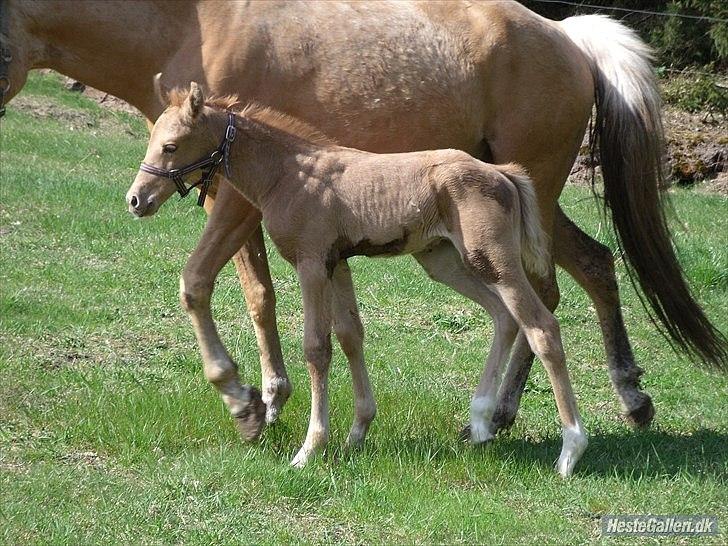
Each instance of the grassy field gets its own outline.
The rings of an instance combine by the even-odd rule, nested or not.
[[[129,115],[108,112],[86,99],[62,90],[53,76],[34,75],[2,121],[0,175],[0,543],[282,543],[581,543],[599,540],[601,514],[716,514],[723,534],[694,542],[724,544],[728,536],[728,379],[674,354],[652,327],[622,269],[620,273],[625,317],[637,358],[646,369],[644,385],[656,403],[657,419],[648,431],[634,432],[619,418],[619,407],[608,381],[599,331],[589,299],[568,277],[561,275],[562,302],[559,311],[570,369],[591,443],[572,480],[564,481],[551,469],[561,443],[554,401],[542,366],[534,366],[516,425],[482,450],[457,440],[493,332],[487,315],[445,288],[431,283],[410,259],[352,260],[367,336],[366,353],[379,408],[364,451],[351,456],[342,447],[352,416],[352,395],[344,356],[336,349],[332,371],[332,440],[327,455],[302,471],[287,466],[303,440],[308,420],[308,381],[301,350],[302,314],[294,271],[270,250],[284,353],[296,389],[278,424],[264,431],[260,444],[243,446],[217,394],[205,381],[191,328],[177,301],[178,275],[204,224],[204,214],[192,201],[173,198],[151,221],[132,221],[123,201],[146,145],[146,126]],[[728,199],[680,189],[674,193],[675,232],[683,263],[700,299],[723,332],[728,332]],[[231,265],[219,277],[213,304],[219,328],[246,381],[260,384],[255,336]],[[572,218],[603,242],[612,244],[588,190],[568,186],[561,201]]]

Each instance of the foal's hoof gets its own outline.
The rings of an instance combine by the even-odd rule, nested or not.
[[[287,378],[277,377],[264,386],[264,395],[263,400],[266,407],[265,420],[267,424],[272,424],[276,422],[284,405],[292,392],[292,386],[290,382]]]
[[[243,440],[248,441],[253,441],[258,439],[265,423],[266,407],[262,400],[260,391],[254,387],[247,387],[249,390],[250,399],[247,406],[241,411],[234,415],[236,425]]]
[[[625,417],[628,423],[635,428],[647,428],[651,423],[655,414],[655,409],[650,397],[646,394],[642,393],[644,397],[640,405],[626,414]]]
[[[458,435],[458,437],[459,441],[464,442],[469,442],[471,438],[471,428],[470,424],[466,424],[460,431]]]
[[[462,428],[457,438],[462,442],[470,443],[474,446],[486,446],[495,436],[486,431],[480,430],[474,437],[471,423]]]

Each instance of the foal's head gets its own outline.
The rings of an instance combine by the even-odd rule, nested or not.
[[[143,164],[126,196],[130,212],[139,217],[152,215],[177,190],[183,195],[187,189],[181,180],[184,174],[175,171],[209,158],[217,148],[225,127],[219,130],[220,134],[213,134],[215,124],[210,122],[210,118],[216,114],[220,116],[219,111],[205,105],[205,98],[199,85],[192,81],[189,91],[171,91],[167,96],[168,107],[157,120],[152,130]],[[190,173],[186,177],[199,175],[199,171]]]

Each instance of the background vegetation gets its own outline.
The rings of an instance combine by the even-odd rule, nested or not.
[[[601,13],[621,20],[637,31],[655,50],[657,58],[658,73],[665,82],[665,101],[691,112],[706,110],[724,115],[728,112],[728,80],[725,75],[728,70],[728,3],[724,0],[592,0],[567,2],[536,0],[518,0],[532,10],[548,18],[559,20],[574,15]]]

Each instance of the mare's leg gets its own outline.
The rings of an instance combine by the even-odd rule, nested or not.
[[[414,256],[433,280],[446,284],[462,295],[480,304],[490,313],[494,321],[494,337],[492,346],[487,358],[485,368],[471,401],[470,424],[466,432],[474,444],[483,443],[492,438],[495,431],[491,427],[491,421],[496,405],[496,396],[501,380],[502,367],[505,363],[518,328],[498,297],[478,278],[471,273],[463,264],[460,254],[450,242],[444,242]]]
[[[255,387],[241,385],[236,365],[227,352],[219,337],[211,314],[210,301],[215,279],[220,270],[260,224],[260,212],[248,204],[246,209],[240,202],[236,215],[228,214],[229,209],[224,206],[226,199],[237,192],[227,184],[222,184],[218,190],[217,203],[209,213],[209,217],[199,242],[187,262],[180,280],[180,299],[191,320],[202,356],[205,376],[220,393],[227,407],[235,419],[242,437],[247,441],[258,437],[264,423],[265,407],[259,391]]]
[[[308,430],[304,444],[291,462],[293,466],[302,467],[316,454],[324,449],[328,441],[329,431],[328,374],[331,360],[332,298],[332,287],[323,260],[302,260],[296,265],[302,294],[304,317],[304,353],[311,381],[311,410]]]
[[[640,378],[643,371],[635,362],[622,317],[620,299],[614,269],[614,259],[609,249],[580,230],[564,213],[561,209],[557,208],[554,226],[554,258],[587,292],[595,306],[601,329],[611,379],[628,422],[634,426],[643,427],[651,423],[655,412],[650,396],[640,390]],[[533,355],[524,336],[519,334],[514,347],[512,357],[499,394],[499,403],[492,423],[495,429],[507,428],[513,423],[533,360]],[[541,297],[552,312],[558,300],[558,293],[556,300]]]
[[[354,420],[347,439],[347,444],[351,447],[358,447],[363,444],[368,429],[376,414],[376,405],[364,361],[363,346],[364,332],[360,317],[350,270],[346,261],[342,260],[337,265],[333,273],[332,281],[334,289],[333,298],[333,328],[340,345],[348,361],[352,379],[354,398]]]
[[[555,224],[555,260],[562,267],[586,290],[594,304],[602,331],[608,366],[613,385],[620,399],[621,405],[627,419],[632,425],[641,427],[649,425],[654,415],[654,409],[650,396],[640,390],[640,377],[643,371],[635,362],[622,317],[619,294],[614,269],[614,259],[609,249],[590,237],[576,226],[562,211],[558,208]]]
[[[292,386],[285,369],[276,322],[275,309],[276,302],[269,270],[262,229],[259,224],[256,230],[233,257],[237,272],[244,292],[249,313],[252,320],[260,354],[262,385],[262,397],[266,407],[266,423],[274,423],[292,391]]]

